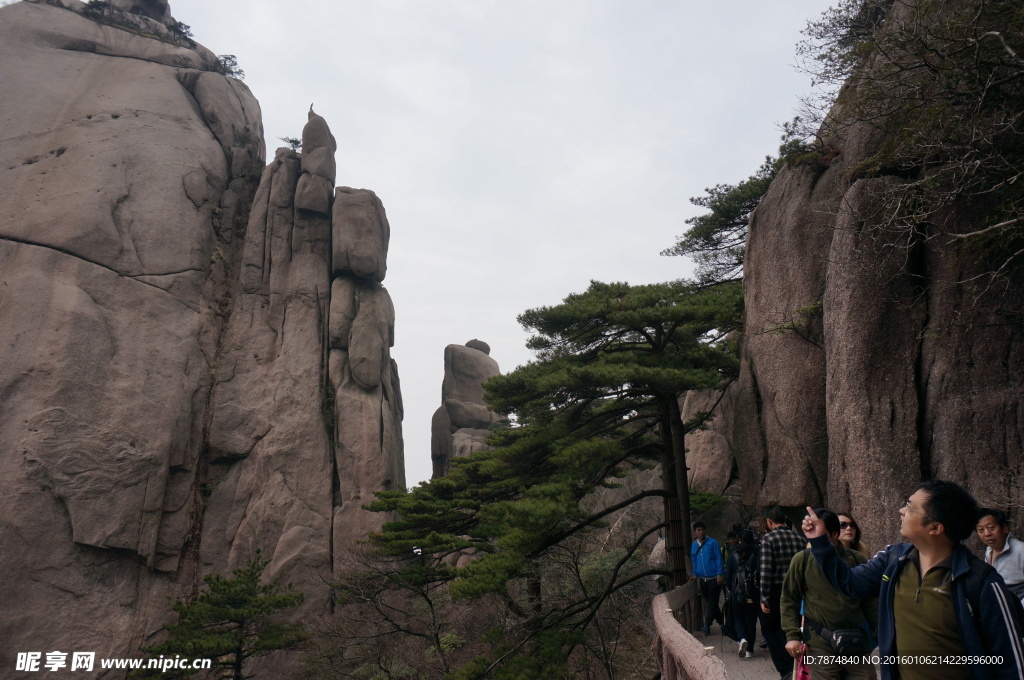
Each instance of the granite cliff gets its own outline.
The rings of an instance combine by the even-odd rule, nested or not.
[[[166,1],[118,0],[99,18],[76,0],[20,3],[0,8],[0,75],[6,89],[0,105],[3,141],[0,150],[0,435],[6,452],[0,462],[5,508],[0,516],[0,667],[12,669],[16,651],[95,651],[99,657],[130,657],[170,620],[172,601],[195,592],[204,574],[238,568],[259,549],[271,561],[266,574],[306,592],[303,616],[326,612],[336,547],[351,545],[382,520],[360,508],[376,489],[404,486],[399,380],[389,349],[394,343],[394,310],[383,281],[390,230],[383,206],[373,192],[335,186],[335,141],[325,120],[311,111],[303,133],[303,153],[280,149],[267,165],[259,105],[243,82],[225,75],[216,55],[178,33]]]
[[[996,222],[982,198],[948,200],[917,223],[902,227],[891,222],[893,186],[919,186],[961,160],[954,154],[889,168],[866,162],[898,143],[898,134],[881,121],[853,117],[840,103],[828,116],[813,153],[791,160],[778,174],[751,217],[747,239],[744,278],[745,321],[740,379],[729,387],[710,431],[688,436],[693,480],[699,490],[722,493],[731,479],[742,484],[742,502],[750,507],[776,503],[796,508],[815,502],[854,513],[874,546],[898,539],[898,509],[920,480],[935,477],[960,481],[988,505],[1020,508],[1024,425],[1020,390],[1024,380],[1024,338],[1019,331],[1024,305],[1024,277],[1019,267],[1007,267],[995,284],[988,274],[1000,267],[1000,243],[982,249],[961,237]],[[935,3],[925,21],[939,21],[967,2]],[[913,11],[914,3],[897,3],[886,21],[921,20],[899,14]],[[689,394],[690,413],[713,402],[715,395]],[[1013,152],[1013,137],[994,137],[994,148]]]

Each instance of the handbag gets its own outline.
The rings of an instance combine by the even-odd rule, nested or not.
[[[852,656],[863,654],[869,650],[867,632],[863,629],[842,629],[830,630],[812,619],[808,618],[807,622],[814,631],[826,641],[834,652],[839,655]]]
[[[792,680],[811,680],[811,672],[809,667],[804,660],[807,649],[806,643],[801,643],[800,653],[796,658],[794,662],[794,670]]]
[[[811,680],[811,673],[810,669],[804,660],[807,650],[807,646],[806,642],[801,642],[800,652],[794,661],[794,668],[792,676],[792,680]],[[805,616],[801,613],[801,623],[800,630],[803,637],[805,627]],[[801,610],[802,612],[804,602],[801,602]]]
[[[800,652],[793,662],[793,680],[811,680],[811,669],[804,662],[804,656],[807,652],[807,642],[800,642]],[[800,632],[802,636],[804,632],[804,615],[800,614]],[[803,608],[803,602],[800,607]]]

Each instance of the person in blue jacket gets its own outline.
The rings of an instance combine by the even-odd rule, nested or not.
[[[694,575],[699,581],[700,591],[705,603],[704,624],[702,630],[705,635],[709,635],[711,622],[716,621],[722,626],[724,620],[719,604],[721,588],[723,581],[724,568],[720,546],[716,540],[707,536],[705,523],[697,521],[692,525],[695,538],[691,546],[691,559]]]
[[[843,595],[854,597],[879,597],[879,649],[882,680],[1010,680],[1024,680],[1024,652],[1019,607],[997,572],[976,557],[962,544],[977,522],[979,506],[966,489],[949,481],[933,480],[922,483],[901,509],[901,534],[909,542],[888,546],[864,565],[852,568],[840,559],[829,541],[822,521],[809,506],[802,528],[828,581]]]

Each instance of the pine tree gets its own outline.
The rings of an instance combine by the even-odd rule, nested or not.
[[[737,361],[721,331],[736,327],[740,295],[738,282],[703,289],[680,282],[639,286],[593,282],[586,292],[568,296],[561,305],[526,311],[518,320],[535,334],[528,343],[538,359],[484,385],[490,407],[511,417],[513,426],[493,432],[490,449],[453,462],[448,475],[428,482],[408,493],[382,492],[372,508],[400,515],[371,540],[388,556],[422,556],[409,562],[420,578],[450,585],[453,594],[468,598],[497,593],[522,623],[517,634],[497,637],[492,652],[464,667],[456,677],[475,678],[477,673],[523,675],[532,663],[549,670],[567,661],[569,651],[580,644],[599,609],[621,590],[650,575],[664,575],[676,586],[688,580],[684,558],[689,541],[689,520],[683,439],[687,428],[699,424],[682,422],[677,396],[686,390],[720,387],[735,373]],[[624,546],[599,571],[601,579],[578,579],[571,590],[545,581],[546,562],[554,551],[575,551],[575,542],[616,512],[653,497],[663,498],[664,518],[639,529],[633,543]],[[610,506],[595,509],[583,501],[596,490],[615,486],[630,470],[662,465],[662,487],[642,490]],[[666,530],[670,561],[669,571],[647,569],[637,551],[658,530]],[[457,569],[451,567],[454,554],[472,551],[475,559]]]
[[[143,649],[147,654],[212,659],[214,678],[241,680],[254,676],[243,674],[247,660],[275,651],[296,649],[303,639],[302,627],[294,624],[281,623],[274,620],[274,615],[301,604],[304,595],[273,584],[261,584],[261,577],[269,561],[261,558],[258,553],[244,567],[234,570],[231,578],[212,573],[204,578],[205,590],[191,603],[178,600],[172,609],[179,614],[178,624],[166,626],[170,637],[161,644]],[[159,677],[188,677],[200,671],[183,670],[166,673],[158,673]]]
[[[798,162],[816,152],[803,139],[807,136],[806,123],[798,116],[792,122],[782,124],[783,134],[777,157],[768,156],[756,173],[737,184],[718,184],[705,190],[705,195],[689,198],[691,203],[709,211],[685,220],[689,228],[679,236],[675,245],[660,252],[665,256],[689,256],[697,264],[696,279],[700,285],[709,285],[738,280],[742,275],[748,226],[750,217],[781,168],[788,163]]]

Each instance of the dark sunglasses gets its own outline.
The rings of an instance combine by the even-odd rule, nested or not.
[[[851,528],[856,529],[857,527],[856,523],[852,522],[840,522],[840,528],[843,529]]]

